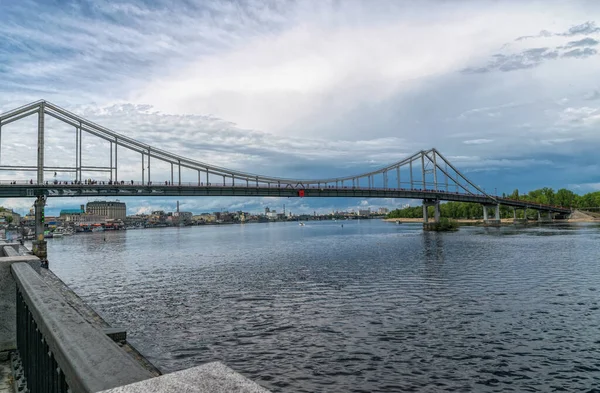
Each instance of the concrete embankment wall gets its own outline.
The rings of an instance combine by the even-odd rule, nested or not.
[[[15,282],[11,273],[11,264],[18,262],[26,262],[35,270],[40,273],[40,260],[35,256],[29,254],[27,250],[18,243],[11,243],[0,241],[0,342],[0,353],[16,349],[16,297]]]

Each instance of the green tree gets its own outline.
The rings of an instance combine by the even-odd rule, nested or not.
[[[562,188],[557,191],[555,197],[555,204],[559,206],[569,207],[574,205],[576,194],[569,190]]]

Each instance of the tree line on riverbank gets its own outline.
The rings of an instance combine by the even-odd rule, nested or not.
[[[576,208],[600,208],[600,191],[588,193],[584,195],[579,195],[569,190],[563,188],[555,192],[552,188],[545,187],[540,189],[531,191],[526,194],[520,194],[518,190],[513,191],[510,195],[503,194],[502,197],[518,200],[529,201],[535,203]],[[441,217],[445,217],[453,219],[483,219],[483,209],[481,204],[462,202],[448,202],[440,204],[440,211]],[[422,206],[397,209],[388,214],[386,218],[422,218]],[[501,218],[513,218],[513,209],[505,206],[500,206],[500,212]],[[433,218],[434,207],[428,207],[429,216]],[[523,210],[517,210],[517,218],[523,218]]]

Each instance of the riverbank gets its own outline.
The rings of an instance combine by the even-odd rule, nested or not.
[[[574,210],[569,219],[560,220],[560,222],[574,223],[581,222],[600,222],[600,212],[593,212]],[[391,222],[395,222],[399,221],[402,223],[423,223],[423,218],[387,218],[382,221]],[[483,224],[483,219],[451,219],[460,224],[466,225],[470,224],[472,225]],[[501,218],[501,224],[514,224],[514,219],[512,218]],[[530,220],[530,222],[536,222],[536,220]]]
[[[387,219],[383,219],[383,221],[388,222],[395,222],[399,221],[402,223],[423,223],[423,218],[389,218]],[[471,224],[469,225],[483,224],[483,220],[479,219],[453,219],[451,220],[463,225]],[[513,224],[515,220],[511,219],[501,219],[501,224]],[[433,221],[432,219],[429,221]]]
[[[600,213],[596,212],[585,212],[577,210],[575,210],[571,215],[569,219],[568,218],[568,222],[600,222]]]

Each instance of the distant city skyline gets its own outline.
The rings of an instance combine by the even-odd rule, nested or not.
[[[137,205],[130,207],[125,197],[119,200],[127,205],[127,215],[144,214],[149,214],[155,211],[175,212],[177,207],[177,201],[180,201],[180,211],[187,211],[195,214],[210,213],[225,211],[233,212],[242,211],[254,214],[259,214],[264,213],[266,206],[272,211],[283,212],[283,204],[279,205],[274,204],[256,205],[254,209],[241,208],[231,209],[224,207],[202,208],[200,204],[194,207],[181,203],[184,198],[177,198],[173,197],[171,202],[162,201],[151,206],[139,206]],[[286,214],[290,212],[295,215],[306,214],[311,214],[316,211],[319,214],[329,214],[333,211],[355,211],[368,208],[375,212],[380,208],[387,208],[391,210],[397,208],[402,208],[410,206],[410,204],[404,203],[400,205],[391,205],[381,204],[349,206],[345,208],[337,207],[332,207],[328,208],[324,207],[314,208],[306,207],[303,209],[292,209],[292,205],[288,203],[289,198],[280,198],[286,200]],[[58,208],[53,202],[65,198],[50,198],[46,207],[46,216],[58,216],[61,210],[81,209],[81,204],[66,203]],[[98,201],[118,201],[113,198],[100,199],[102,198],[92,198],[83,203],[84,206],[87,202]],[[14,209],[15,212],[22,215],[29,213],[30,209]],[[420,204],[420,201],[415,201],[416,204]],[[201,202],[202,198],[196,198]],[[348,200],[345,198],[337,198],[339,199]],[[75,198],[65,200],[74,200]]]
[[[56,2],[27,0],[0,3],[0,54],[4,60],[0,73],[0,112],[43,98],[123,134],[180,155],[232,169],[291,178],[316,178],[360,173],[388,164],[420,150],[435,147],[472,180],[489,192],[510,193],[517,188],[523,192],[542,187],[565,188],[581,193],[600,189],[600,173],[596,150],[600,142],[600,83],[596,75],[600,66],[600,27],[593,17],[600,14],[599,1],[455,2],[428,0],[420,2],[377,1],[336,2],[330,1],[220,1],[210,2],[151,0]],[[385,206],[391,209],[417,201],[364,199],[210,198],[178,198],[187,211],[259,211],[266,206],[284,205],[299,213]],[[27,119],[2,127],[2,164],[35,162],[35,120]],[[48,159],[59,165],[73,158],[73,129],[48,120]],[[157,210],[172,205],[177,198],[127,198],[128,213]],[[139,180],[137,160],[124,154],[119,178]],[[85,203],[86,199],[48,199],[48,214]],[[106,162],[108,153],[99,142],[86,138],[84,146],[98,162]],[[28,212],[32,199],[2,199],[0,205]],[[152,168],[157,182],[170,179],[169,167]],[[57,173],[56,178],[70,180],[70,173]],[[14,173],[15,178],[28,179],[31,174]],[[194,174],[184,173],[184,181],[193,181]]]

